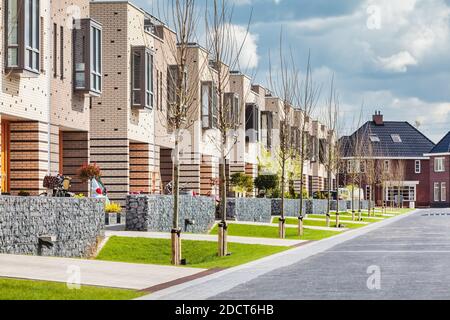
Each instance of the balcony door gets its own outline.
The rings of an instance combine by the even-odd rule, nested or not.
[[[10,130],[9,122],[2,120],[1,123],[1,193],[10,193],[10,187],[9,183],[10,179]]]

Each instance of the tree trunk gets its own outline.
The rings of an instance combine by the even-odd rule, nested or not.
[[[352,200],[351,204],[352,208],[352,221],[356,220],[355,219],[355,214],[354,201],[355,203],[354,198],[354,182],[352,182],[351,193],[351,198],[352,196],[351,202]]]
[[[304,151],[302,149],[302,154],[300,160],[300,196],[299,213],[299,217],[298,234],[300,237],[303,236],[303,197],[304,183],[303,179],[304,163],[303,153]]]
[[[286,238],[285,237],[285,215],[284,211],[285,203],[285,172],[286,162],[284,158],[283,159],[282,163],[281,186],[281,194],[282,192],[281,199],[281,217],[279,220],[279,237],[282,239]]]
[[[303,216],[299,217],[298,222],[298,234],[301,238],[304,234],[304,228],[303,217],[301,217]]]
[[[220,210],[221,214],[221,222],[219,225],[219,248],[218,253],[219,257],[223,257],[228,255],[227,244],[227,232],[228,227],[227,224],[227,192],[226,187],[227,183],[226,170],[226,163],[225,146],[226,138],[223,141],[221,153],[222,161],[222,166],[220,172],[220,180],[221,206]]]
[[[181,255],[182,257],[181,248],[181,230],[178,223],[179,217],[179,136],[178,138],[179,133],[177,131],[175,141],[174,167],[173,174],[174,178],[173,195],[173,221],[171,234],[172,246],[172,264],[176,266],[181,265]]]

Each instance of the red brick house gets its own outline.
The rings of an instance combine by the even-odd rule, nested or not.
[[[434,143],[408,122],[392,121],[384,121],[382,113],[378,112],[373,117],[372,121],[368,121],[350,136],[342,137],[340,141],[341,145],[342,169],[339,175],[339,186],[345,186],[352,183],[361,186],[365,193],[365,199],[373,199],[378,207],[384,203],[392,204],[402,201],[404,206],[429,207],[430,202],[430,160],[426,154],[435,147]]]
[[[433,207],[449,207],[450,205],[450,132],[428,153],[424,155],[430,157],[429,167],[430,177],[430,205]]]

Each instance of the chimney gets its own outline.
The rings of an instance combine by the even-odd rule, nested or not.
[[[376,124],[374,125],[380,126],[384,125],[383,114],[382,116],[381,111],[377,111],[376,111],[374,116],[373,114],[373,122]]]

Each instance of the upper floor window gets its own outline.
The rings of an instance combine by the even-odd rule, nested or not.
[[[13,71],[28,71],[36,74],[40,74],[40,36],[41,32],[40,9],[40,0],[6,0],[6,26],[5,39],[7,50],[6,67]]]
[[[153,56],[148,48],[141,46],[132,48],[132,92],[131,91],[132,99],[132,107],[143,108],[151,109],[153,106]]]
[[[445,172],[445,158],[435,158],[434,165],[434,171],[437,172]]]
[[[272,142],[273,120],[273,116],[272,112],[267,111],[263,111],[262,113],[261,111],[261,122],[262,136],[262,140],[264,144],[264,146],[268,149],[272,148]]]
[[[90,19],[80,19],[80,27],[74,29],[73,38],[74,79],[74,87],[75,91],[97,95],[101,94],[102,88],[102,27],[97,23]],[[62,54],[60,58],[62,60]]]
[[[260,120],[259,110],[258,106],[255,104],[247,104],[246,107],[246,126],[245,124],[246,132],[246,138],[247,142],[251,142],[253,143],[259,141],[259,118]]]
[[[218,97],[217,96],[214,84],[213,82],[203,82],[201,85],[201,116],[202,126],[204,129],[208,129],[217,128],[218,121],[217,102]]]
[[[390,171],[390,162],[389,160],[385,160],[383,163],[383,170],[385,173],[389,173]]]
[[[416,174],[420,174],[421,172],[421,160],[416,160],[415,163],[415,172]]]

